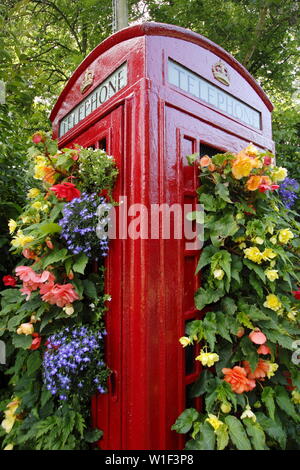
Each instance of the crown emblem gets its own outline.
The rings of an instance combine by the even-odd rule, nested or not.
[[[81,93],[84,94],[87,89],[93,84],[94,78],[94,73],[90,70],[86,70],[84,77],[81,84],[80,89]]]
[[[230,78],[229,73],[224,63],[220,60],[219,61],[215,63],[212,67],[213,76],[219,81],[225,85],[228,86],[230,85]]]

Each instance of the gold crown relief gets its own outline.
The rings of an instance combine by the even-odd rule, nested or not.
[[[229,73],[224,63],[220,60],[219,61],[215,63],[212,67],[212,71],[215,78],[219,81],[227,86],[231,85],[230,84],[230,78]]]
[[[94,74],[92,70],[87,69],[83,78],[80,88],[80,90],[82,94],[93,84],[94,78]]]

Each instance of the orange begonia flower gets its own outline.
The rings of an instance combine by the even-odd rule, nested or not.
[[[250,390],[254,389],[256,385],[255,380],[252,380],[247,377],[247,371],[242,367],[236,366],[231,369],[225,368],[221,369],[225,376],[224,379],[226,382],[230,384],[233,391],[239,394],[250,391]]]
[[[248,180],[246,184],[246,186],[249,191],[253,191],[257,190],[262,183],[262,177],[257,175],[253,176],[251,176]]]
[[[206,155],[202,157],[199,162],[200,167],[208,167],[211,163],[212,165],[212,161],[210,157]]]
[[[269,369],[269,364],[262,359],[259,359],[256,369],[252,372],[250,365],[248,361],[243,361],[243,365],[247,373],[249,379],[253,380],[257,379],[261,379],[260,380],[265,378]]]
[[[262,179],[261,185],[262,184],[271,185],[272,181],[271,180],[268,176],[264,176],[263,174]]]
[[[44,167],[44,175],[43,179],[44,181],[50,183],[48,184],[53,184],[55,182],[55,178],[54,177],[55,173],[56,173],[54,169],[50,167]]]

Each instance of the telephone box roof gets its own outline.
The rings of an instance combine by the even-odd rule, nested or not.
[[[187,29],[177,26],[163,23],[149,22],[134,25],[121,30],[110,36],[93,49],[90,53],[77,68],[72,75],[60,95],[50,115],[50,119],[54,120],[56,114],[70,89],[79,77],[96,58],[116,45],[120,43],[136,37],[145,36],[163,36],[175,38],[199,45],[199,46],[212,52],[227,62],[251,85],[270,111],[273,111],[273,105],[268,97],[261,87],[244,66],[237,61],[234,57],[221,47],[204,36]]]

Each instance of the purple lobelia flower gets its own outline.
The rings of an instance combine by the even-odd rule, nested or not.
[[[52,395],[56,395],[61,400],[65,401],[74,395],[81,399],[89,397],[96,392],[105,393],[106,389],[106,380],[109,373],[103,361],[103,335],[101,331],[85,326],[79,326],[81,327],[67,328],[49,337],[47,343],[43,361],[43,379],[46,387]]]
[[[61,236],[66,242],[68,250],[75,254],[83,253],[90,257],[95,257],[96,259],[100,256],[107,257],[108,247],[108,237],[107,232],[108,218],[107,216],[111,206],[107,203],[105,199],[94,193],[92,194],[82,193],[81,197],[73,199],[71,202],[65,204],[63,211],[63,218],[58,222],[62,229]],[[101,206],[101,214],[99,214],[98,207]],[[101,227],[101,232],[99,237],[99,227]]]
[[[286,208],[290,209],[295,203],[298,197],[297,193],[299,189],[299,184],[296,179],[290,178],[285,178],[285,179],[280,185],[279,194]]]

